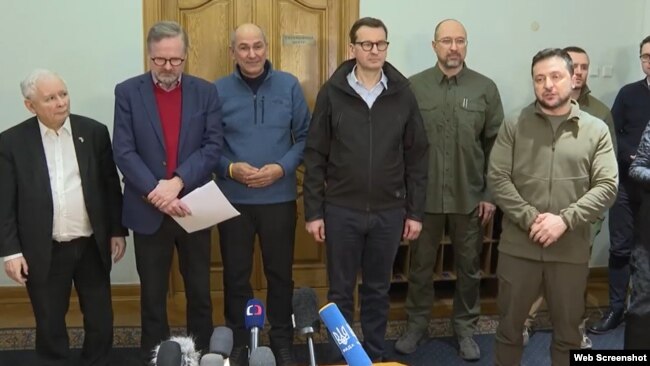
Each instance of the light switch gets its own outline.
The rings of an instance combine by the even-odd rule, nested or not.
[[[603,77],[608,78],[612,77],[613,71],[613,66],[611,65],[604,65],[602,68],[602,73]]]
[[[600,66],[590,65],[589,70],[589,76],[592,77],[599,77],[600,75]]]

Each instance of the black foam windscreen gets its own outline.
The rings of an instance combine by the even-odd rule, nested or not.
[[[292,302],[296,328],[299,329],[303,329],[311,326],[316,332],[320,327],[320,320],[318,312],[319,307],[318,304],[318,298],[314,290],[308,287],[304,287],[294,291]]]
[[[227,327],[223,326],[219,326],[214,329],[210,339],[209,348],[209,352],[221,355],[225,358],[229,357],[233,347],[233,333],[231,329]]]
[[[256,348],[252,351],[249,360],[249,366],[276,366],[276,363],[274,355],[270,348],[265,346]]]
[[[156,359],[156,366],[180,366],[182,363],[182,356],[181,347],[179,343],[172,341],[167,340],[161,343],[159,347]]]

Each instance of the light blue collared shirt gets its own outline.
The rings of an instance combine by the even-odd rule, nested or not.
[[[367,104],[370,109],[377,98],[387,86],[388,80],[382,69],[381,72],[381,76],[379,82],[369,90],[365,88],[363,84],[356,78],[355,71],[357,66],[355,65],[352,70],[347,76],[348,83],[352,88]]]

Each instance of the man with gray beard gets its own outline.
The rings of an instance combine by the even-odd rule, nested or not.
[[[407,354],[415,351],[419,343],[426,338],[434,296],[432,278],[438,250],[446,225],[453,245],[457,277],[452,322],[458,341],[460,357],[466,360],[480,360],[480,350],[473,338],[480,313],[480,256],[483,243],[481,228],[489,223],[496,208],[486,190],[485,177],[488,157],[503,118],[503,109],[498,89],[492,80],[468,68],[464,62],[467,51],[467,33],[462,23],[448,18],[436,25],[432,46],[438,60],[436,65],[411,77],[411,87],[416,97],[430,144],[426,201],[422,235],[410,243],[411,251],[408,292],[406,306],[408,317],[408,329],[396,342],[395,347],[398,352]]]

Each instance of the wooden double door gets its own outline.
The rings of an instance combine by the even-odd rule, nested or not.
[[[351,25],[358,18],[359,0],[143,0],[144,38],[151,25],[160,20],[176,20],[187,31],[190,41],[186,67],[186,72],[211,81],[233,72],[234,64],[229,51],[231,33],[238,24],[252,22],[259,25],[265,32],[269,44],[268,56],[274,68],[292,73],[299,79],[310,108],[314,105],[319,88],[348,55],[348,32]],[[310,286],[323,296],[327,287],[324,248],[316,243],[305,231],[302,198],[302,169],[298,171],[298,220],[296,230],[295,258],[293,270],[296,287]],[[221,308],[223,292],[222,269],[218,233],[214,228],[213,233],[211,285],[215,299],[215,308]],[[263,272],[260,251],[256,249],[251,282],[256,296],[265,298],[266,282]],[[184,290],[182,279],[175,263],[171,278],[171,291],[173,298],[182,301]],[[224,312],[216,310],[215,314],[218,320]]]

